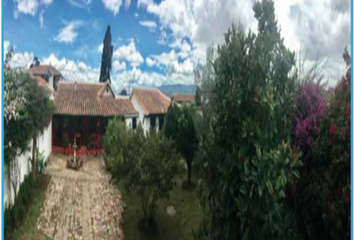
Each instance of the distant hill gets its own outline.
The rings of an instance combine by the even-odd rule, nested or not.
[[[173,84],[169,85],[162,85],[159,87],[158,88],[164,93],[169,96],[170,96],[177,93],[186,94],[195,94],[196,89],[195,85],[174,84]]]

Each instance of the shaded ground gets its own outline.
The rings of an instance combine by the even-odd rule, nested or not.
[[[38,175],[39,181],[39,186],[35,190],[31,197],[31,201],[29,205],[22,223],[12,234],[9,239],[12,240],[47,240],[51,238],[49,238],[40,233],[36,227],[36,222],[40,214],[45,198],[45,191],[50,181],[50,176],[46,175]]]
[[[123,230],[126,240],[182,240],[193,239],[192,229],[196,229],[199,225],[202,218],[202,211],[196,196],[196,191],[191,189],[185,191],[182,187],[182,183],[187,179],[187,171],[182,168],[177,178],[177,185],[172,192],[169,200],[159,201],[155,221],[155,226],[148,228],[143,227],[140,221],[143,215],[141,208],[141,203],[138,195],[129,192],[124,188],[125,182],[121,181],[119,184],[119,188],[122,192],[124,197],[124,201],[126,205],[124,212]],[[176,215],[172,217],[167,214],[167,209],[172,205],[176,211]],[[194,183],[197,181],[194,175],[192,175]]]
[[[103,161],[99,158],[85,158],[83,167],[78,171],[70,170],[65,168],[67,156],[61,155],[53,155],[45,170],[45,174],[51,176],[50,182],[45,194],[45,201],[36,225],[41,233],[52,239],[86,239],[123,239],[123,233],[120,226],[121,218],[123,210],[123,204],[120,199],[120,196],[116,188],[109,183],[109,177],[103,168]]]

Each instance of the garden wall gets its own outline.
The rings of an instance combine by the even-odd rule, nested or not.
[[[18,184],[16,192],[18,192],[20,185],[24,180],[25,176],[31,171],[31,165],[28,158],[31,158],[32,148],[32,140],[29,146],[29,150],[17,158],[18,164]],[[51,145],[52,137],[52,123],[44,131],[43,135],[39,136],[37,140],[37,145],[39,152],[43,153],[45,157],[45,161],[47,161],[52,151],[52,143]],[[13,203],[14,197],[14,188],[10,185],[8,180],[6,176],[4,176],[4,206],[6,206]]]

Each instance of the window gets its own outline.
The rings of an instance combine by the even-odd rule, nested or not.
[[[151,116],[150,120],[151,120],[150,124],[153,129],[156,125],[156,116]]]
[[[132,128],[135,129],[136,129],[137,121],[136,117],[133,117],[132,122]]]
[[[164,118],[165,117],[161,116],[159,118],[159,130],[162,130],[164,123]]]

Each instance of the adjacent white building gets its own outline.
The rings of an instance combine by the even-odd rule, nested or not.
[[[130,95],[130,99],[135,109],[138,111],[139,115],[137,120],[137,124],[141,124],[145,133],[149,131],[151,127],[152,128],[156,128],[160,130],[162,129],[164,122],[164,118],[170,105],[170,98],[164,94],[159,90],[155,88],[150,88],[134,87]]]

